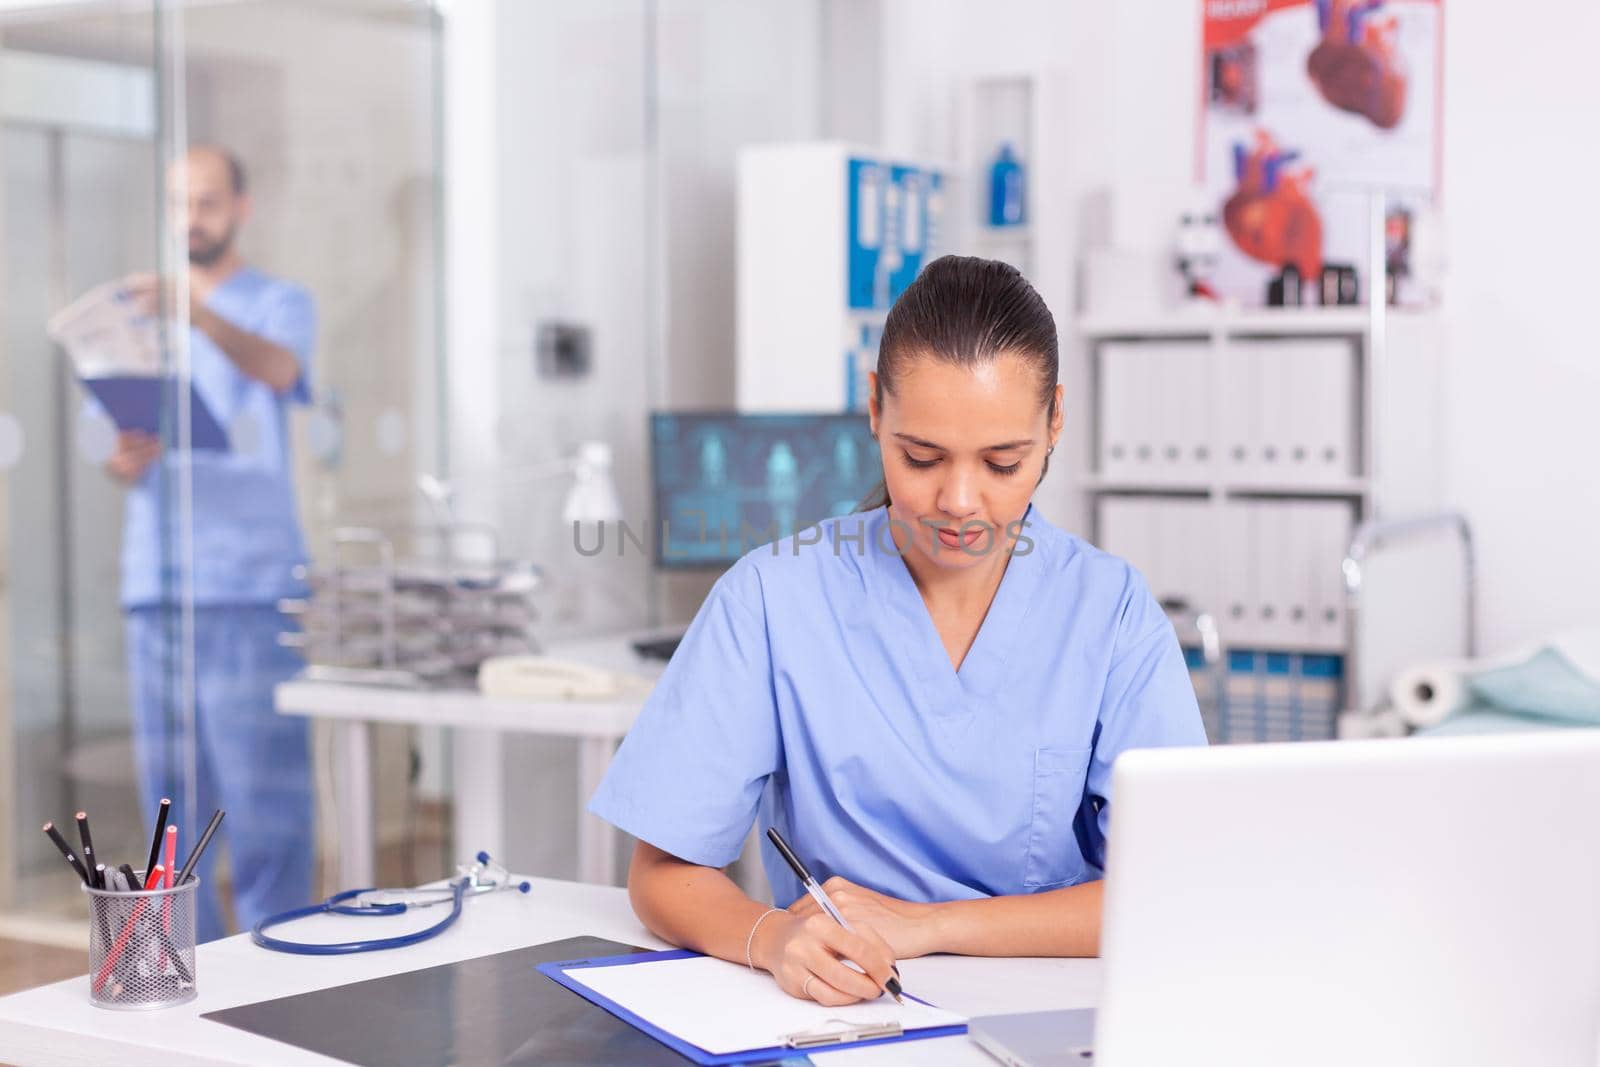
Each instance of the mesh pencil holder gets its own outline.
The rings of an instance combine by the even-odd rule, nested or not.
[[[154,1009],[179,1005],[195,998],[196,903],[199,880],[194,877],[174,888],[132,892],[117,892],[83,887],[90,900],[90,1002],[105,1008],[128,1010]]]

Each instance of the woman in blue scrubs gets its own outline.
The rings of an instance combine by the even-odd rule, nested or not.
[[[1056,329],[1045,303],[1014,268],[994,261],[948,256],[929,264],[887,315],[869,412],[885,473],[877,505],[750,552],[716,582],[589,807],[638,839],[628,879],[634,910],[651,931],[669,942],[768,971],[789,994],[834,1006],[878,996],[895,960],[936,952],[978,955],[1093,955],[1098,946],[1112,763],[1127,748],[1205,743],[1194,692],[1172,628],[1135,569],[1047,522],[1029,502],[1063,429]],[[780,911],[749,899],[725,873],[755,822],[782,831],[853,926],[848,932],[820,912],[770,846],[762,854]]]

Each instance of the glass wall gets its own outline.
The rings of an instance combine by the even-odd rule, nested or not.
[[[123,494],[104,470],[114,435],[85,409],[82,391],[47,332],[49,318],[91,287],[139,270],[154,270],[159,259],[158,108],[153,46],[155,11],[151,5],[124,5],[98,19],[94,42],[69,49],[44,46],[46,40],[69,38],[78,20],[15,17],[0,27],[7,88],[0,137],[0,201],[3,205],[4,358],[0,365],[0,703],[0,778],[5,786],[1,891],[8,907],[30,909],[61,901],[74,914],[76,895],[62,892],[61,861],[37,826],[49,818],[70,826],[74,810],[94,811],[103,839],[132,839],[146,832],[137,816],[118,587]]]
[[[12,913],[77,915],[80,906],[38,824],[89,811],[100,850],[142,867],[134,843],[149,833],[153,795],[170,792],[188,806],[174,816],[188,833],[231,796],[225,865],[248,866],[280,836],[315,837],[309,814],[253,831],[234,819],[249,807],[247,746],[264,762],[327,758],[322,738],[250,731],[272,678],[299,665],[277,638],[286,627],[276,602],[303,590],[301,565],[326,562],[337,528],[367,525],[401,538],[417,516],[416,474],[442,469],[439,32],[432,6],[403,0],[312,0],[140,5],[122,1],[0,15],[0,51],[8,90],[0,128],[5,352],[0,360],[0,798],[0,908]],[[149,304],[147,327],[96,370],[68,327],[114,311],[119,299]],[[155,377],[149,440],[129,437],[137,411],[79,379]],[[409,739],[380,740],[378,778],[405,786]],[[155,338],[149,365],[137,365],[144,337]],[[311,762],[288,780],[315,781]],[[212,414],[220,446],[198,409]]]

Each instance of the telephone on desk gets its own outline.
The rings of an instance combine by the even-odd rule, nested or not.
[[[648,679],[587,664],[535,655],[516,655],[489,658],[480,666],[478,676],[479,690],[488,697],[533,700],[601,700],[647,693],[653,685]]]

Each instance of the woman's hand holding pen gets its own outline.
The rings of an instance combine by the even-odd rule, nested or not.
[[[905,901],[876,892],[834,875],[824,883],[822,888],[847,921],[858,930],[868,928],[887,942],[895,959],[910,959],[937,951],[934,921],[937,905]],[[814,915],[828,919],[814,899],[803,895],[788,908],[789,914],[810,920]]]
[[[752,958],[759,967],[770,972],[782,990],[797,998],[813,1000],[827,1006],[839,1006],[880,997],[892,973],[895,957],[888,943],[871,927],[858,924],[853,932],[838,925],[833,919],[813,906],[814,915],[802,916],[791,909],[789,913],[776,913],[759,927],[751,946]],[[845,964],[847,960],[861,967],[865,975]]]

